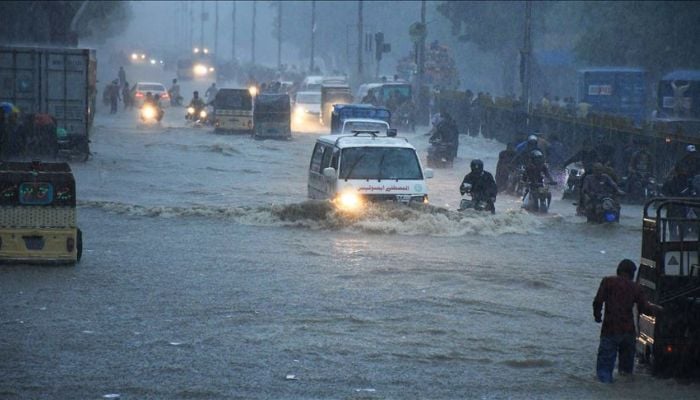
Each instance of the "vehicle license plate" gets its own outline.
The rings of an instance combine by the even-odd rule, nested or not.
[[[44,238],[41,236],[25,236],[23,237],[25,244],[26,248],[29,250],[39,250],[43,249],[44,245]]]
[[[398,202],[404,203],[408,204],[411,200],[411,195],[396,195],[396,198]]]

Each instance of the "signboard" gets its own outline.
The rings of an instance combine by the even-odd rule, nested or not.
[[[612,85],[589,85],[588,88],[588,95],[595,96],[595,95],[608,96],[612,95]]]
[[[687,275],[690,271],[690,266],[698,264],[698,251],[687,251],[683,252],[677,251],[670,251],[665,253],[664,258],[665,256],[665,274],[670,276]],[[696,271],[698,268],[696,265]]]

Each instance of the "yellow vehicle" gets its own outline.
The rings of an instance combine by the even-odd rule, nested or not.
[[[82,253],[82,232],[77,228],[75,180],[69,165],[65,163],[18,162],[0,162],[0,262],[55,263],[74,264],[80,260]]]
[[[253,133],[254,126],[253,111],[253,95],[251,90],[247,89],[220,89],[217,93],[214,102],[215,131],[219,132],[224,131],[240,133]]]

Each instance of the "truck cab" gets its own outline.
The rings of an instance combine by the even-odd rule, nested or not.
[[[698,263],[700,248],[700,218],[700,199],[692,198],[659,198],[648,201],[644,208],[641,257],[637,281],[655,311],[651,314],[640,313],[638,323],[639,331],[636,343],[636,350],[641,362],[649,364],[653,373],[657,375],[683,374],[687,371],[696,370],[700,365],[700,267]]]

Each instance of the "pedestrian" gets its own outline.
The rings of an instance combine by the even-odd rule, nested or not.
[[[124,105],[124,110],[131,109],[133,105],[132,104],[132,100],[129,87],[129,83],[124,81],[122,89],[122,98]]]
[[[123,66],[120,66],[118,73],[119,85],[123,85],[126,81],[126,75]]]
[[[612,383],[616,358],[619,353],[618,372],[620,376],[630,376],[633,372],[635,353],[635,344],[636,332],[633,317],[633,305],[637,304],[638,312],[650,313],[650,307],[639,285],[633,281],[636,268],[634,262],[628,259],[624,259],[618,264],[617,275],[603,278],[593,302],[593,313],[595,321],[602,324],[596,367],[597,378],[604,383]],[[605,304],[605,316],[603,320],[601,310]]]
[[[118,79],[115,79],[109,87],[110,110],[110,114],[116,114],[117,110],[118,103],[120,99],[120,92],[118,83]]]

